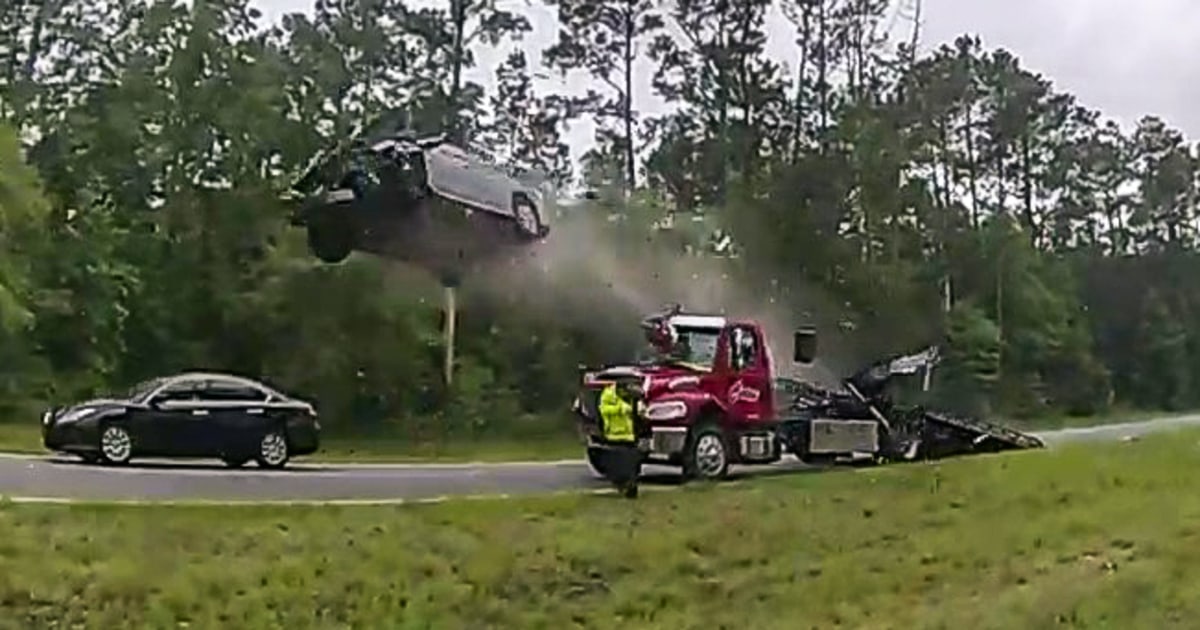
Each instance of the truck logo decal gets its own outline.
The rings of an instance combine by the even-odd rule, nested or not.
[[[700,379],[694,376],[684,376],[675,378],[668,382],[668,389],[674,390],[681,387],[699,385]]]
[[[754,403],[758,401],[761,395],[759,390],[745,386],[742,381],[738,380],[730,388],[728,392],[728,397],[731,402],[740,402]]]

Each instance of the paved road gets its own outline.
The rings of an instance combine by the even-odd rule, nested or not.
[[[307,465],[299,460],[281,472],[254,469],[228,470],[219,463],[186,463],[155,461],[118,468],[91,467],[67,457],[0,455],[0,495],[26,500],[225,501],[286,502],[330,501],[361,502],[437,500],[445,496],[523,494],[606,489],[608,485],[594,476],[583,461],[494,464],[367,465]],[[1070,441],[1111,440],[1200,424],[1200,414],[1159,420],[1037,433],[1050,447]],[[733,476],[763,475],[812,470],[792,458],[776,465],[732,471]],[[681,483],[675,470],[651,466],[646,469],[647,487],[669,487]]]

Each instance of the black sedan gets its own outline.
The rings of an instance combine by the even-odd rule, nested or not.
[[[147,381],[136,385],[122,398],[90,400],[67,407],[53,407],[42,416],[43,443],[48,450],[78,455],[90,463],[123,464],[137,456],[190,458],[217,457],[231,467],[240,467],[253,458],[263,468],[282,468],[292,456],[314,453],[318,448],[320,425],[312,404],[291,398],[251,379],[225,374],[191,372]]]

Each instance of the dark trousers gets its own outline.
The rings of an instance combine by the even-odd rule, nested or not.
[[[642,459],[642,454],[635,445],[611,444],[606,449],[605,457],[607,461],[606,469],[609,480],[627,497],[636,497],[638,492],[638,479],[640,474]]]

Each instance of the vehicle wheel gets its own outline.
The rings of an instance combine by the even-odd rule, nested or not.
[[[103,427],[100,438],[99,460],[104,463],[118,465],[128,463],[132,454],[132,440],[130,435],[124,427],[118,424],[110,424]]]
[[[230,468],[240,468],[248,462],[248,458],[238,458],[226,457],[222,459],[226,466]]]
[[[259,465],[264,468],[278,469],[285,466],[290,456],[286,436],[281,430],[272,430],[264,435],[259,444],[259,450],[256,460]]]
[[[684,458],[684,474],[686,478],[693,479],[717,480],[722,479],[727,475],[729,465],[728,448],[722,432],[717,427],[704,427],[695,432],[688,443]]]
[[[603,477],[607,477],[607,469],[604,449],[598,448],[587,448],[587,460],[590,467],[594,474]]]
[[[514,200],[513,209],[516,226],[519,235],[524,238],[531,239],[540,237],[542,232],[542,228],[540,216],[537,208],[532,202],[522,196]]]
[[[353,235],[347,221],[328,218],[315,221],[308,229],[308,246],[315,256],[323,262],[330,264],[338,263],[346,259],[350,254],[353,248]]]

